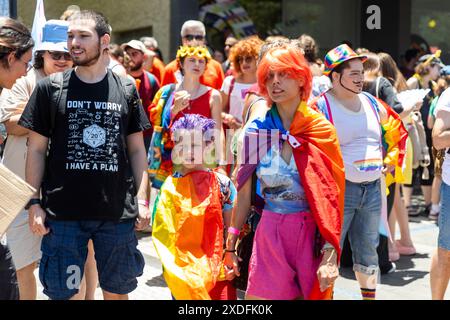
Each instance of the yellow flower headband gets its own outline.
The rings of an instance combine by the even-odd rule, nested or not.
[[[177,60],[180,61],[180,59],[185,57],[188,56],[190,57],[195,56],[199,58],[203,58],[207,60],[211,59],[211,56],[208,50],[204,47],[199,47],[201,46],[195,47],[185,46],[181,46],[177,52]]]

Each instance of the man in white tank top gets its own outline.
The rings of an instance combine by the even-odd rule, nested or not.
[[[432,259],[430,275],[430,279],[432,295],[432,299],[437,300],[443,300],[450,277],[450,148],[450,87],[440,96],[437,107],[436,121],[433,130],[433,145],[437,150],[446,149],[445,159],[442,168],[441,207],[438,224],[439,226],[438,249]]]
[[[375,106],[366,93],[362,93],[364,78],[363,63],[367,57],[358,55],[345,44],[331,50],[325,58],[325,75],[329,76],[333,86],[324,96],[329,120],[335,125],[338,135],[345,166],[346,176],[346,185],[343,229],[341,239],[341,247],[347,234],[352,248],[355,275],[359,283],[363,300],[375,300],[375,295],[379,270],[377,250],[379,239],[379,226],[382,204],[380,178],[384,172],[380,118],[387,117],[385,109],[381,105]]]

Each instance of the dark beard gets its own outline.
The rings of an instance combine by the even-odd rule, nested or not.
[[[140,62],[139,64],[132,66],[130,66],[130,70],[131,72],[135,72],[141,70],[142,66],[143,66],[143,62]]]
[[[80,66],[87,67],[93,65],[98,62],[99,59],[101,55],[100,46],[100,42],[99,42],[97,47],[97,51],[96,54],[92,57],[88,57],[84,60],[78,61],[76,59],[72,59],[73,61],[74,66]]]

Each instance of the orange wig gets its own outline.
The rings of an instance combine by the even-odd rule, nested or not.
[[[312,74],[307,61],[301,52],[296,48],[292,46],[275,48],[269,50],[267,53],[262,59],[258,67],[257,74],[259,88],[262,95],[265,96],[270,105],[272,103],[267,90],[266,81],[270,72],[286,72],[290,78],[301,81],[303,82],[303,86],[298,89],[301,93],[301,99],[306,102],[310,96],[312,88]]]
[[[239,41],[233,46],[230,52],[230,60],[233,64],[234,69],[237,74],[241,74],[241,67],[239,62],[239,58],[248,56],[253,57],[257,60],[259,52],[261,47],[264,43],[258,36],[251,36]]]

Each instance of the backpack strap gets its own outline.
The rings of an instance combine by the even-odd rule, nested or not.
[[[379,88],[381,80],[381,77],[378,77],[376,80],[376,89],[375,94],[376,92],[376,98],[379,98]]]
[[[153,92],[154,89],[157,85],[157,80],[155,76],[151,73],[149,71],[145,71],[146,74],[149,79],[150,85]]]
[[[134,82],[129,79],[125,77],[122,77],[116,74],[110,70],[108,68],[108,73],[111,73],[117,84],[121,87],[122,87],[122,92],[129,106],[134,103],[133,102],[134,88]]]
[[[50,75],[49,77],[51,84],[54,89],[53,94],[51,98],[50,109],[50,136],[53,135],[56,124],[56,119],[58,110],[65,107],[67,99],[67,95],[69,84],[70,77],[73,70],[74,69],[70,69],[63,72],[55,73]]]
[[[244,123],[246,123],[248,122],[250,117],[251,111],[253,107],[256,103],[261,101],[265,101],[266,100],[262,97],[258,97],[253,101],[252,101],[248,108],[244,119]]]

